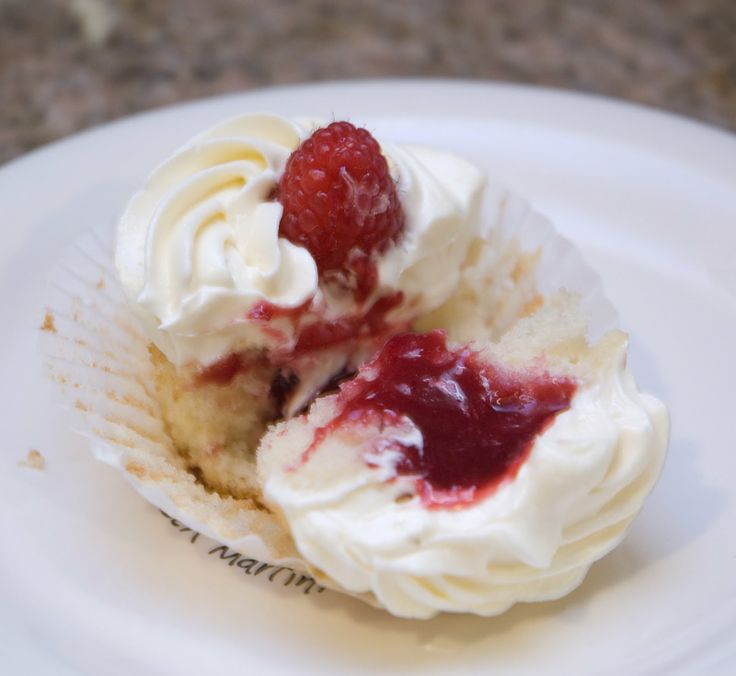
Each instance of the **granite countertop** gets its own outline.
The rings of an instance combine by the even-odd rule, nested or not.
[[[640,2],[613,2],[606,0],[361,0],[346,2],[323,0],[208,0],[0,0],[0,163],[57,138],[116,117],[178,101],[274,84],[334,79],[392,76],[480,78],[541,84],[604,94],[670,110],[736,130],[736,3],[731,0],[647,0]]]

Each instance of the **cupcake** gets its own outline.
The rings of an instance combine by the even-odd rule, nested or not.
[[[557,598],[579,585],[589,566],[619,542],[660,472],[667,438],[667,414],[660,402],[639,392],[626,366],[626,335],[611,329],[612,314],[594,275],[567,242],[521,199],[487,182],[480,168],[450,153],[421,146],[379,143],[368,131],[352,124],[264,115],[243,115],[204,131],[157,168],[130,201],[117,227],[113,266],[103,257],[107,245],[85,245],[86,273],[77,270],[65,297],[71,308],[59,315],[51,362],[57,380],[73,394],[75,410],[97,456],[120,469],[142,494],[183,523],[255,558],[310,571],[321,582],[407,617],[425,618],[442,611],[498,614],[516,602]]]

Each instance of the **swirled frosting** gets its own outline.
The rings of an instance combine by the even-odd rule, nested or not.
[[[278,236],[282,206],[270,198],[290,154],[319,123],[262,114],[236,117],[201,133],[156,169],[128,205],[118,225],[115,261],[126,294],[151,339],[175,365],[208,365],[229,353],[253,349],[282,348],[295,338],[284,324],[277,333],[248,318],[249,312],[263,300],[281,309],[295,308],[326,293],[319,283],[315,262],[309,252]],[[450,154],[423,148],[385,144],[384,148],[406,216],[407,230],[401,242],[378,260],[379,284],[374,297],[390,292],[403,292],[405,301],[392,315],[392,320],[412,319],[442,304],[454,289],[469,245],[479,228],[479,203],[484,176],[475,166]],[[443,275],[435,274],[441,264]]]
[[[596,355],[572,368],[579,385],[569,409],[559,414],[548,428],[536,437],[530,452],[517,474],[487,497],[462,509],[429,509],[415,493],[414,479],[397,473],[396,441],[421,448],[421,433],[408,419],[384,427],[357,424],[319,439],[314,430],[329,424],[337,412],[336,395],[317,400],[308,414],[274,429],[264,440],[257,456],[266,500],[283,516],[303,557],[344,589],[357,594],[371,593],[391,614],[424,619],[441,611],[472,612],[487,616],[500,613],[516,602],[559,598],[580,584],[589,566],[619,543],[660,472],[667,436],[667,415],[662,403],[639,392],[626,366],[626,336],[614,331],[594,350]]]

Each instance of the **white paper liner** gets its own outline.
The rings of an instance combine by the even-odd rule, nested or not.
[[[310,571],[276,517],[247,501],[223,498],[206,491],[185,468],[169,439],[154,392],[154,377],[148,351],[148,340],[141,332],[118,283],[112,259],[114,232],[110,226],[86,234],[62,256],[50,276],[50,294],[43,341],[51,378],[60,385],[63,405],[69,410],[72,428],[87,438],[95,457],[122,472],[127,481],[149,501],[180,523],[248,557],[299,571]],[[581,307],[589,319],[590,335],[596,336],[616,325],[616,313],[603,294],[601,281],[570,242],[556,232],[548,220],[531,209],[526,201],[514,195],[497,193],[503,203],[500,220],[493,227],[485,265],[510,265],[521,250],[536,261],[533,273],[537,288],[546,298],[564,289],[579,295]],[[493,326],[496,333],[522,315],[527,298],[506,280],[492,292],[503,297],[503,321]],[[473,329],[472,317],[468,316],[467,332]],[[334,586],[320,576],[319,583]]]
[[[605,295],[602,282],[598,274],[585,261],[578,249],[566,238],[559,234],[548,218],[533,209],[526,200],[509,192],[506,198],[505,208],[497,230],[502,240],[517,238],[524,250],[534,250],[539,252],[536,269],[537,286],[543,296],[550,297],[564,290],[574,294],[578,297],[581,310],[587,319],[589,340],[594,341],[607,331],[616,327],[618,323],[617,312]]]
[[[244,501],[224,498],[208,493],[183,466],[167,434],[153,387],[153,371],[148,352],[148,341],[138,328],[117,280],[112,260],[113,234],[110,228],[85,234],[61,259],[50,275],[51,288],[43,342],[51,378],[60,386],[63,404],[69,411],[72,428],[87,438],[95,457],[120,471],[136,490],[162,511],[193,529],[248,556],[301,570],[306,568],[273,516]]]

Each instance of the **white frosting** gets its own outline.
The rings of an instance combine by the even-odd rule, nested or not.
[[[297,546],[304,558],[351,593],[371,593],[393,614],[424,619],[440,611],[474,612],[485,616],[501,613],[515,602],[556,599],[579,585],[590,565],[618,544],[660,472],[667,438],[667,411],[659,401],[638,391],[626,364],[626,342],[622,339],[615,344],[609,359],[589,380],[581,382],[571,404],[537,440],[516,477],[479,502],[461,509],[427,509],[415,494],[413,478],[395,475],[396,452],[374,453],[378,446],[390,447],[391,439],[422,436],[411,423],[385,430],[353,426],[327,436],[311,450],[307,462],[301,456],[312,441],[315,427],[326,424],[335,414],[335,396],[316,401],[307,419],[298,418],[268,434],[257,457],[266,500],[285,517]],[[373,452],[371,467],[365,461],[366,453]]]
[[[188,363],[208,364],[233,351],[273,347],[278,340],[293,340],[288,322],[280,322],[281,339],[245,316],[260,301],[291,309],[320,294],[315,263],[309,252],[277,236],[282,206],[267,199],[282,174],[289,155],[318,125],[312,120],[295,121],[273,115],[245,115],[222,123],[200,134],[156,169],[128,205],[118,225],[115,260],[126,295],[136,309],[151,340],[178,366]],[[472,164],[446,153],[412,146],[388,145],[384,147],[406,216],[407,228],[403,240],[379,261],[379,292],[404,291],[411,319],[440,305],[453,290],[470,241],[479,230],[479,204],[484,175]]]

